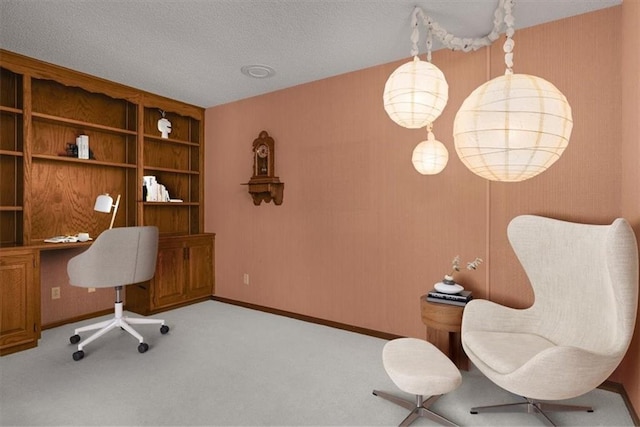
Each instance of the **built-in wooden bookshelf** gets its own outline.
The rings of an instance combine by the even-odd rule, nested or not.
[[[114,226],[156,225],[160,232],[159,264],[164,271],[157,273],[152,285],[161,287],[185,271],[204,272],[200,277],[191,277],[189,287],[200,289],[195,293],[185,287],[184,295],[176,298],[181,304],[213,293],[213,272],[213,234],[207,234],[204,240],[212,246],[203,253],[212,255],[195,257],[175,273],[163,257],[178,242],[184,249],[185,261],[190,247],[204,235],[203,189],[204,109],[9,52],[0,49],[0,267],[3,319],[8,311],[20,328],[32,330],[32,338],[39,336],[39,296],[34,295],[33,286],[24,283],[40,276],[29,269],[39,266],[39,253],[48,237],[86,232],[96,237],[109,226],[111,216],[92,210],[98,194],[121,195],[121,200]],[[173,202],[148,202],[143,198],[143,176],[152,175],[166,187]],[[92,157],[82,160],[70,152],[78,135],[88,135]],[[157,126],[162,114],[172,123],[169,138],[163,138]],[[22,349],[30,339],[13,334],[11,343],[19,342]],[[6,352],[2,336],[8,336],[3,324],[0,333],[0,352]],[[34,259],[31,264],[24,262],[30,250]],[[35,313],[25,321],[25,313]],[[162,302],[163,310],[172,307]]]
[[[144,107],[144,126],[146,130],[143,136],[144,175],[156,176],[157,181],[166,186],[172,198],[182,201],[170,204],[154,202],[146,202],[143,209],[144,213],[143,219],[145,223],[157,224],[162,234],[196,234],[202,225],[201,204],[202,197],[201,192],[201,135],[203,134],[202,121],[179,114],[165,111],[160,108]],[[156,129],[158,120],[162,117],[162,111],[173,126],[168,139],[156,134],[150,132]]]

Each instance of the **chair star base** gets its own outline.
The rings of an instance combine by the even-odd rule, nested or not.
[[[135,318],[123,316],[123,304],[120,297],[122,286],[116,287],[116,300],[114,310],[114,318],[75,329],[74,334],[70,339],[71,344],[78,344],[78,350],[72,355],[75,361],[81,360],[84,356],[84,347],[107,333],[113,329],[119,327],[124,330],[137,339],[139,343],[138,350],[141,354],[148,350],[148,344],[144,343],[144,338],[130,325],[135,324],[156,324],[161,325],[160,332],[165,335],[169,330],[169,326],[165,325],[165,321],[160,319],[155,319]],[[78,333],[96,330],[98,330],[80,343],[80,337]]]
[[[543,421],[546,426],[556,426],[545,412],[578,411],[593,412],[592,407],[584,406],[558,404],[538,401],[527,398],[525,402],[521,402],[478,407],[471,408],[470,413],[473,414],[493,412],[514,413],[527,413],[534,414]]]
[[[445,426],[457,426],[447,419],[429,409],[430,407],[441,395],[431,396],[425,400],[423,396],[417,394],[415,403],[383,391],[374,390],[373,394],[384,399],[410,410],[411,410],[410,414],[398,425],[403,426],[408,426],[419,417],[424,417]]]

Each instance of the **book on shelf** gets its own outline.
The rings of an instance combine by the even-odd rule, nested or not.
[[[444,299],[427,296],[426,300],[430,302],[435,302],[433,303],[452,305],[465,307],[468,301],[460,301],[448,299]]]
[[[470,301],[473,297],[471,291],[466,291],[464,290],[458,293],[454,294],[449,294],[433,290],[428,293],[427,297],[438,299],[454,301],[462,302],[466,302]]]

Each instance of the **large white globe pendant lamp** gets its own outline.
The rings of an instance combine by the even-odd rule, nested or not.
[[[513,4],[513,0],[504,2],[505,10],[504,22],[507,27],[504,46],[506,71],[505,75],[492,79],[474,90],[464,102],[455,116],[453,129],[455,149],[463,164],[475,174],[492,181],[517,182],[529,179],[546,170],[560,158],[568,144],[573,125],[571,108],[565,96],[551,83],[539,77],[513,73],[514,19],[511,10]]]
[[[433,133],[429,130],[427,140],[420,142],[414,149],[412,155],[412,162],[415,169],[422,175],[434,175],[439,173],[446,167],[449,156],[448,152],[444,144],[436,140]]]
[[[445,107],[448,100],[448,85],[444,75],[441,70],[429,62],[420,60],[416,54],[413,59],[397,68],[389,77],[385,85],[383,95],[384,109],[392,120],[399,125],[406,128],[415,129],[424,127],[434,122],[441,114]]]
[[[508,73],[487,82],[473,91],[463,103],[454,120],[453,132],[456,152],[465,166],[477,175],[492,181],[516,182],[531,178],[544,171],[557,161],[567,147],[573,126],[571,108],[564,95],[551,83],[539,77],[529,75]]]

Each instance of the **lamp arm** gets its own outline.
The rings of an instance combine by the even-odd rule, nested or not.
[[[114,205],[113,206],[114,209],[109,229],[111,229],[113,226],[114,222],[118,209],[121,195],[118,195],[118,196]]]

